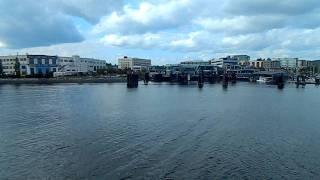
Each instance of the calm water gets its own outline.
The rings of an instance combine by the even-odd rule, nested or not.
[[[195,86],[161,85],[140,86],[138,89],[128,90],[125,84],[68,85],[20,86],[4,85],[0,87],[0,179],[272,179],[320,179],[320,88],[311,85],[302,90],[289,86],[282,90],[269,86],[239,83],[224,90],[219,84],[206,86],[201,91]]]

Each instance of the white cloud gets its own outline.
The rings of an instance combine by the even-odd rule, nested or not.
[[[156,47],[154,46],[160,47],[161,40],[160,35],[149,33],[141,35],[127,35],[123,36],[115,34],[112,34],[104,36],[101,40],[101,42],[107,45],[118,46],[122,46],[132,48],[140,47],[141,48],[149,48]]]
[[[56,0],[46,0],[39,2],[28,0],[22,2],[15,0],[1,0],[0,5],[0,48],[3,49],[12,47],[39,53],[55,53],[74,54],[86,52],[82,54],[104,54],[113,53],[106,48],[116,49],[123,55],[126,51],[139,53],[143,55],[150,54],[157,56],[173,56],[177,54],[190,57],[197,55],[201,57],[219,56],[228,54],[245,53],[255,56],[271,56],[287,55],[311,57],[317,56],[315,52],[320,52],[318,45],[320,41],[320,1],[316,0],[303,1],[299,0],[261,0],[257,1],[249,0],[159,0],[128,1],[122,0],[72,0],[68,1]],[[43,46],[36,48],[27,48],[25,47]],[[155,54],[160,51],[159,55]]]
[[[5,48],[6,47],[5,43],[4,43],[0,41],[0,48]]]
[[[204,7],[200,6],[209,2],[205,0],[201,0],[196,2],[192,0],[171,0],[167,1],[161,1],[158,3],[141,2],[137,8],[133,7],[129,5],[125,5],[122,12],[115,12],[102,18],[98,24],[94,27],[93,32],[96,33],[114,33],[131,34],[151,32],[155,32],[163,30],[173,29],[181,27],[181,26],[190,24],[190,20],[194,18],[196,15],[200,15],[206,12]]]
[[[199,25],[205,29],[210,31],[221,32],[232,34],[244,34],[248,33],[261,32],[272,29],[276,28],[280,28],[284,26],[285,24],[285,17],[281,16],[234,16],[236,17],[226,18],[218,18],[214,19],[210,18],[200,18],[195,20],[194,23]]]
[[[43,46],[48,46],[63,43],[75,43],[83,41],[84,38],[74,23],[74,16],[83,19],[89,22],[93,23],[106,13],[115,10],[120,6],[122,7],[122,0],[113,1],[111,0],[70,0],[66,1],[60,0],[44,0],[40,1],[28,0],[0,0],[0,40],[9,48],[23,48]]]
[[[308,0],[304,1],[298,0],[258,0],[259,1],[253,0],[235,0],[237,1],[228,0],[227,5],[225,9],[226,12],[237,15],[259,15],[263,14],[280,15],[294,15],[294,16],[298,15],[312,12],[314,10],[319,8],[320,2],[319,0]]]

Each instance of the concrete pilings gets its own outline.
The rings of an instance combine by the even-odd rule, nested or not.
[[[144,84],[147,85],[148,85],[149,79],[150,81],[150,76],[148,72],[146,72],[144,76]]]
[[[127,88],[136,88],[138,87],[139,75],[132,72],[128,72],[127,75]]]
[[[204,84],[204,75],[203,71],[199,74],[198,81],[198,86],[199,88],[203,88]]]

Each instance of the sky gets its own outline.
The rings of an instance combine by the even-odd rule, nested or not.
[[[29,0],[0,0],[0,55],[18,54],[42,54],[66,56],[78,55],[88,57],[104,59],[112,63],[116,63],[118,58],[124,56],[150,58],[153,64],[166,64],[175,63],[185,60],[204,60],[238,54],[249,54],[252,58],[295,57],[303,59],[320,59],[320,0],[314,0],[188,0],[43,0],[39,1]]]

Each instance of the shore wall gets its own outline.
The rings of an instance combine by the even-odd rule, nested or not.
[[[34,78],[30,78],[10,79],[0,79],[0,84],[48,84],[67,83],[119,83],[126,82],[126,77],[100,77],[102,78],[95,77],[85,78],[87,77],[82,77],[80,78],[47,78],[49,79],[43,78],[38,78],[40,79]]]

